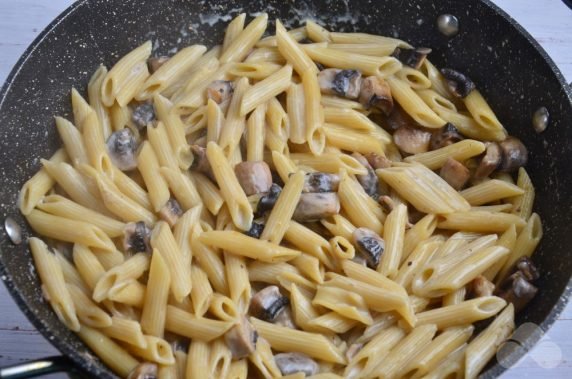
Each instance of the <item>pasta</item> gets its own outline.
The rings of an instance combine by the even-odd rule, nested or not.
[[[453,86],[450,69],[438,70],[426,57],[428,49],[416,49],[402,40],[364,33],[340,33],[306,19],[304,26],[289,30],[279,19],[271,31],[267,13],[239,14],[229,23],[221,43],[209,50],[200,44],[183,47],[170,57],[152,57],[151,41],[145,42],[108,69],[100,65],[89,81],[86,100],[75,88],[71,92],[73,122],[57,116],[54,123],[63,145],[22,187],[17,204],[37,236],[28,240],[44,296],[58,317],[120,377],[134,377],[133,371],[150,364],[160,378],[388,378],[477,377],[515,327],[515,315],[538,291],[534,284],[538,271],[530,260],[543,235],[542,221],[533,208],[535,188],[524,166],[526,149],[506,131],[481,92]],[[493,318],[492,323],[473,337],[476,322]],[[126,154],[134,161],[130,166],[120,163]]]

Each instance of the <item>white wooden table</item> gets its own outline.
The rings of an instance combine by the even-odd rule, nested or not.
[[[519,22],[536,38],[558,65],[569,82],[572,82],[572,10],[568,9],[560,0],[492,0]],[[0,0],[0,84],[6,78],[11,68],[28,45],[49,22],[73,2],[72,0]],[[504,379],[529,378],[572,378],[572,303],[567,308],[540,344],[524,359],[503,376]],[[0,367],[58,353],[34,328],[21,313],[0,282]]]

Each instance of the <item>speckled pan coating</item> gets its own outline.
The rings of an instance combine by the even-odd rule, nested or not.
[[[544,219],[545,235],[535,259],[543,275],[538,284],[541,292],[519,318],[518,322],[531,321],[547,330],[564,307],[570,294],[570,279],[572,271],[572,172],[572,94],[553,62],[532,38],[512,19],[488,1],[376,1],[372,0],[342,1],[287,1],[176,1],[170,0],[106,1],[78,1],[47,27],[22,56],[0,92],[0,192],[2,221],[8,214],[25,226],[15,205],[19,188],[40,166],[39,159],[53,154],[59,143],[53,120],[55,114],[70,116],[69,92],[72,86],[83,92],[90,75],[100,63],[110,66],[120,57],[147,39],[153,39],[156,54],[174,53],[176,47],[195,42],[211,44],[222,41],[224,24],[241,11],[251,14],[267,10],[271,20],[279,16],[289,26],[297,26],[300,19],[314,18],[333,30],[360,31],[403,38],[418,46],[433,47],[431,58],[438,67],[450,67],[468,74],[478,85],[510,133],[522,138],[530,150],[529,171],[537,189],[536,210]],[[38,280],[25,245],[13,246],[3,231],[0,235],[0,274],[21,309],[36,327],[64,354],[93,377],[110,378],[114,376],[77,338],[60,324],[41,296]],[[449,40],[437,31],[434,21],[441,13],[451,13],[460,19],[460,33]],[[542,105],[550,110],[551,122],[544,134],[536,135],[531,124],[531,116]],[[498,365],[490,365],[484,377],[496,377],[505,370]],[[29,228],[23,227],[25,236],[31,235]]]

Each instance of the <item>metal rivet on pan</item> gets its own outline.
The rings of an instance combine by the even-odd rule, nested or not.
[[[437,19],[437,26],[440,32],[444,35],[448,37],[453,37],[458,33],[459,29],[459,22],[456,16],[449,14],[441,14]]]
[[[4,225],[5,229],[8,236],[12,242],[13,243],[17,245],[22,243],[22,233],[20,225],[11,217],[6,217]]]
[[[540,133],[544,131],[547,127],[549,123],[549,113],[546,107],[542,106],[535,111],[532,118],[532,123],[534,128],[537,133]]]

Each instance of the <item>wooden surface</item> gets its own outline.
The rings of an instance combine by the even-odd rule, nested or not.
[[[558,65],[569,82],[572,82],[572,11],[559,0],[492,0],[519,22],[536,38]],[[73,2],[69,0],[0,0],[0,84],[4,81],[12,67],[28,45],[48,23]],[[529,378],[572,378],[572,305],[570,305],[544,338],[527,357],[503,376],[504,379]],[[31,359],[57,354],[56,350],[38,334],[18,309],[0,282],[0,367]]]

